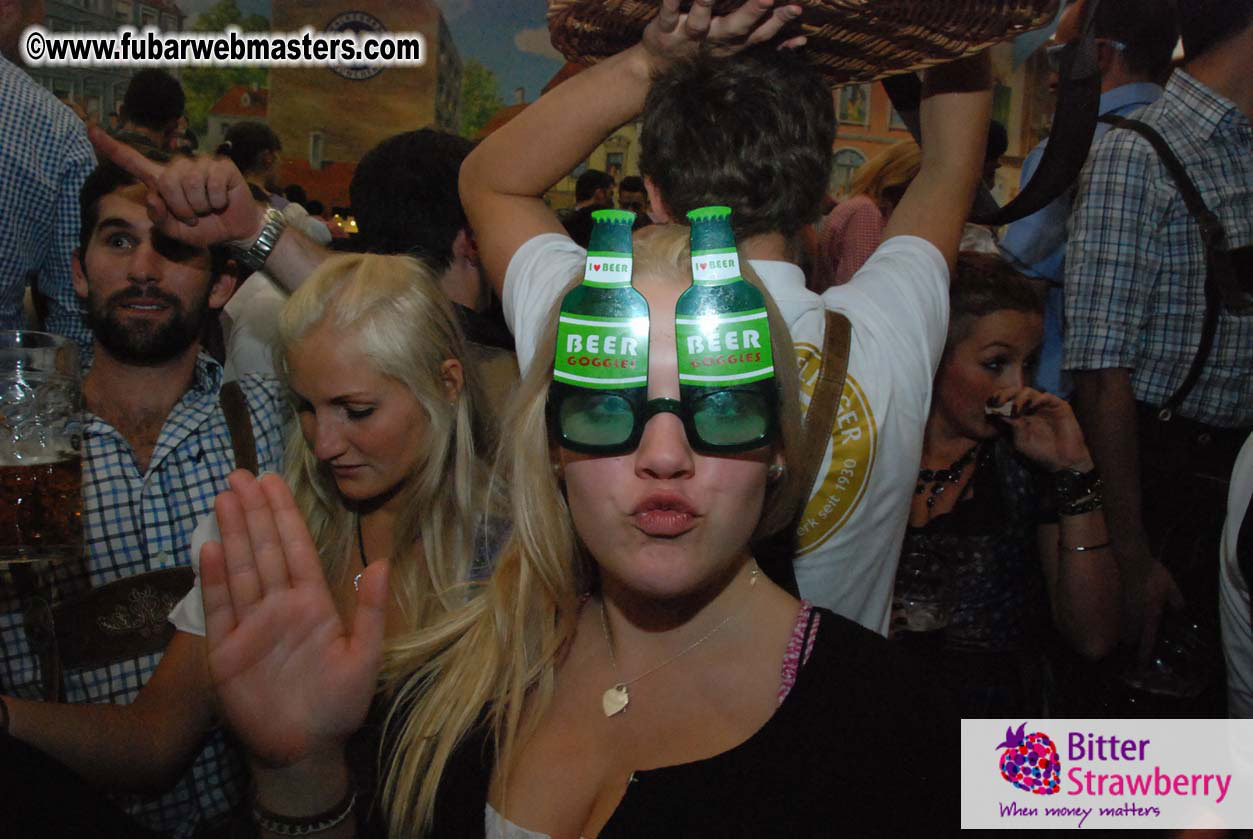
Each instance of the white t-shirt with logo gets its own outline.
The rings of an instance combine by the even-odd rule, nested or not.
[[[847,378],[819,476],[805,510],[795,571],[802,596],[884,635],[888,630],[893,582],[921,459],[923,432],[929,408],[933,378],[943,351],[949,310],[947,265],[939,251],[924,239],[901,236],[886,240],[847,284],[828,289],[821,297],[805,288],[803,272],[792,263],[754,260],[750,263],[773,296],[789,326],[800,371],[803,403],[807,406],[817,378],[825,328],[825,307],[844,314],[853,326]],[[563,234],[544,234],[528,241],[515,253],[507,269],[503,302],[506,319],[515,336],[519,365],[524,374],[535,352],[539,335],[567,283],[584,270],[585,251]]]

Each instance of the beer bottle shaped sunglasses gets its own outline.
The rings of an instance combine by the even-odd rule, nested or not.
[[[707,454],[727,454],[759,448],[772,442],[778,429],[778,397],[774,380],[770,333],[761,292],[741,278],[728,207],[709,207],[691,211],[693,284],[676,303],[676,334],[681,399],[647,399],[649,314],[646,300],[631,285],[631,229],[634,213],[610,210],[593,213],[594,225],[583,282],[565,296],[562,302],[553,377],[547,405],[547,421],[556,440],[564,447],[584,454],[617,455],[636,449],[648,421],[660,412],[679,416],[692,449]]]

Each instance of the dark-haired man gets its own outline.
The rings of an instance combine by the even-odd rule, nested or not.
[[[804,511],[796,573],[802,595],[881,633],[887,632],[894,575],[918,470],[931,387],[946,335],[949,271],[982,166],[989,108],[987,65],[931,71],[923,108],[924,166],[894,213],[883,245],[859,278],[821,298],[806,289],[795,234],[817,217],[828,177],[835,126],[831,93],[818,75],[768,44],[725,58],[696,54],[707,35],[712,52],[768,41],[802,9],[751,2],[711,20],[711,4],[692,4],[690,16],[680,14],[677,1],[667,0],[640,44],[590,68],[556,87],[479,145],[462,167],[462,196],[489,276],[498,284],[524,369],[534,356],[538,330],[570,277],[578,275],[586,259],[541,199],[544,190],[621,124],[642,112],[641,166],[654,215],[682,222],[687,211],[711,204],[730,205],[741,256],[749,259],[787,319],[797,349],[805,400],[812,395],[824,344],[825,308],[847,313],[853,327],[848,379],[831,427],[815,490]]]
[[[1160,98],[1163,84],[1171,69],[1171,58],[1178,36],[1173,0],[1100,0],[1093,23],[1101,80],[1100,115],[1129,116]],[[1046,302],[1044,342],[1035,381],[1038,388],[1066,397],[1071,389],[1069,377],[1062,374],[1062,286],[1066,240],[1066,225],[1074,200],[1074,191],[1068,191],[1038,212],[1010,225],[1000,246],[1003,255],[1027,274],[1047,280],[1050,286]],[[1056,34],[1053,50],[1078,40],[1084,4],[1082,0],[1065,9]],[[1047,144],[1046,138],[1024,158],[1020,181],[1024,185],[1034,176]],[[1094,145],[1109,127],[1100,122],[1093,140]]]
[[[646,216],[648,209],[648,199],[643,180],[640,176],[628,176],[623,178],[618,187],[618,208],[636,213],[639,216]]]
[[[469,227],[456,187],[461,164],[473,148],[473,142],[455,135],[430,129],[401,133],[381,142],[362,157],[350,186],[350,196],[360,232],[359,239],[364,250],[380,253],[406,253],[425,260],[440,278],[440,288],[455,306],[467,338],[476,343],[512,350],[513,340],[502,323],[489,317],[495,299],[490,284],[482,274],[473,232]]]
[[[590,169],[580,175],[576,182],[575,205],[567,211],[560,212],[558,216],[573,240],[582,246],[586,246],[590,237],[592,228],[592,213],[600,209],[613,208],[614,178],[603,171]]]
[[[1253,423],[1253,315],[1220,306],[1211,349],[1194,385],[1173,412],[1159,411],[1184,383],[1197,355],[1206,316],[1207,259],[1200,229],[1157,151],[1136,131],[1110,130],[1093,150],[1080,181],[1066,254],[1064,368],[1074,376],[1076,412],[1104,481],[1109,532],[1124,581],[1124,639],[1147,657],[1165,604],[1182,605],[1177,575],[1197,607],[1211,617],[1216,596],[1215,557],[1226,487],[1238,451]],[[1186,63],[1172,75],[1161,98],[1136,116],[1161,134],[1224,229],[1227,249],[1249,249],[1253,240],[1253,0],[1177,0]],[[1249,270],[1247,259],[1237,263],[1237,279]]]
[[[136,73],[128,85],[120,110],[122,123],[118,139],[140,149],[166,151],[177,133],[185,105],[185,96],[180,82],[167,72],[161,69],[147,68]]]
[[[614,177],[603,171],[588,168],[576,179],[574,211],[611,207],[614,184]]]
[[[499,412],[517,380],[517,366],[513,356],[513,340],[499,315],[499,303],[482,273],[474,236],[464,215],[457,190],[458,171],[474,143],[454,135],[429,128],[391,136],[364,154],[348,188],[359,229],[356,246],[375,253],[412,255],[427,262],[438,276],[440,288],[451,301],[468,342],[466,347],[494,411]],[[298,264],[295,271],[287,270],[282,260],[275,260],[264,273],[253,274],[226,307],[224,320],[228,371],[234,375],[248,371],[272,372],[272,351],[276,333],[277,312],[288,295],[283,289],[294,289],[303,279],[309,263]],[[280,240],[283,248],[294,238],[310,260],[320,260],[326,253],[286,232]]]
[[[200,350],[201,327],[210,311],[223,305],[235,285],[224,250],[177,242],[154,228],[146,206],[148,187],[110,163],[90,174],[81,192],[81,244],[74,257],[74,287],[84,302],[95,333],[94,360],[84,380],[83,507],[86,560],[58,571],[55,582],[60,597],[142,572],[190,564],[190,538],[197,521],[209,511],[235,465],[231,436],[220,400],[221,368]],[[241,762],[219,729],[201,743],[183,742],[164,749],[163,731],[143,727],[143,702],[130,717],[111,716],[115,703],[131,703],[157,667],[162,656],[139,656],[93,670],[70,670],[63,674],[67,696],[75,710],[34,702],[41,674],[17,604],[7,597],[0,608],[0,690],[23,698],[9,698],[10,733],[57,756],[91,781],[107,788],[162,790],[163,794],[130,796],[122,802],[139,823],[177,837],[191,837],[241,801],[246,784]],[[241,383],[261,469],[281,466],[284,402],[276,381],[247,376]],[[207,716],[207,702],[178,711]],[[199,725],[179,726],[179,730],[205,731],[208,718]],[[186,674],[165,673],[165,684],[182,680]],[[175,657],[203,667],[200,655]],[[187,642],[177,633],[168,650]],[[134,720],[135,727],[115,725],[122,719]],[[112,748],[95,748],[101,741],[113,743]]]

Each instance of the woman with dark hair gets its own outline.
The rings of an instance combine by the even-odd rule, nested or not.
[[[281,142],[273,130],[263,123],[246,121],[233,124],[226,132],[223,143],[218,147],[216,154],[230,158],[248,183],[254,198],[263,203],[271,204],[271,196],[281,194],[283,190],[277,180],[279,159],[278,154],[281,149]]]
[[[1106,532],[1100,484],[1081,431],[1067,402],[1027,387],[1042,338],[1042,298],[1036,288],[996,256],[962,253],[951,290],[951,318],[945,351],[936,379],[913,507],[897,574],[892,636],[937,658],[959,682],[963,717],[1039,715],[1044,681],[1043,646],[1051,623],[1080,654],[1096,660],[1111,651],[1116,641],[1118,574]]]

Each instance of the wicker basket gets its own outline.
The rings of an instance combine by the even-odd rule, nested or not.
[[[809,40],[802,53],[819,67],[833,87],[850,82],[870,81],[962,57],[1050,22],[1055,15],[1060,0],[791,0],[804,8],[802,16],[783,30],[786,36],[805,34]],[[571,61],[591,65],[639,41],[643,30],[659,9],[659,0],[549,0],[548,19],[553,46]],[[744,0],[714,0],[715,14],[724,14],[739,6]],[[685,11],[691,6],[690,0],[682,2]]]

